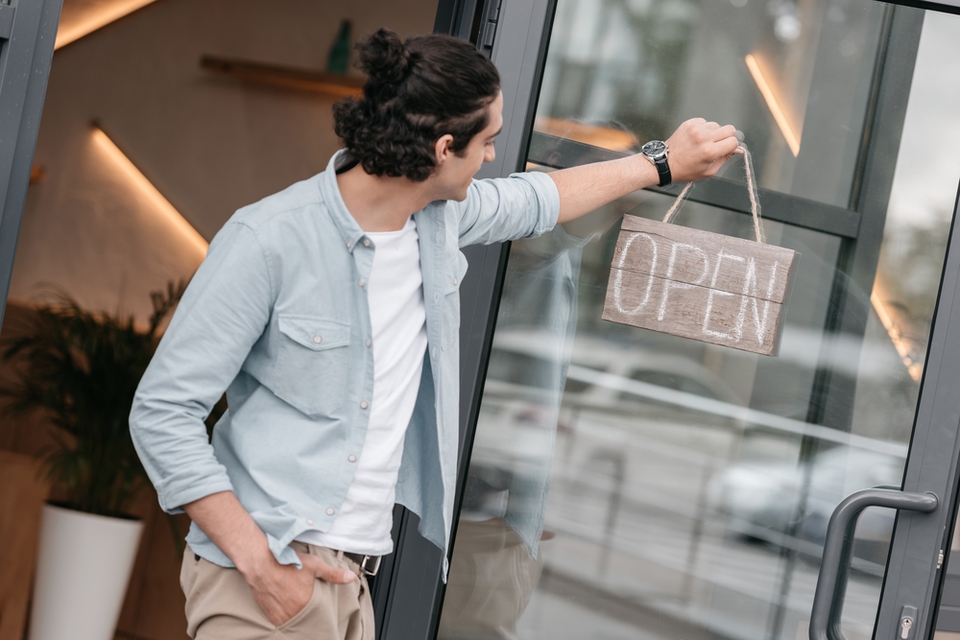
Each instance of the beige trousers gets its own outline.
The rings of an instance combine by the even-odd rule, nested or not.
[[[361,578],[345,585],[334,585],[318,579],[314,584],[314,592],[308,604],[291,619],[278,627],[272,624],[257,604],[245,579],[236,569],[224,568],[203,559],[197,560],[189,547],[185,550],[180,580],[186,599],[187,634],[197,640],[374,640],[374,618],[367,580],[357,564],[339,552],[322,547],[294,542],[292,546],[300,552],[316,556],[329,565],[349,569]]]

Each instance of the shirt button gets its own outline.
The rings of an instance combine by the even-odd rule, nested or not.
[[[314,521],[312,519],[308,519],[307,518],[306,523],[308,526],[312,526],[314,525]]]
[[[369,405],[367,401],[363,400],[365,401],[361,401],[360,405],[361,409],[367,409]]]
[[[313,338],[313,342],[316,344],[320,344],[322,341],[322,336],[318,335],[315,335]]]
[[[372,343],[373,342],[369,339],[368,338],[365,342],[365,346],[367,347],[371,347]]]
[[[458,281],[458,279],[456,278],[453,279],[453,284],[456,285],[457,285]]]
[[[371,242],[368,238],[364,238],[363,241],[363,245],[367,247],[371,246]]]
[[[359,279],[358,284],[360,287],[364,287],[365,283],[364,279]]]
[[[330,516],[334,515],[335,511],[335,509],[331,507],[329,507],[326,509],[326,513],[329,517]]]
[[[352,454],[348,456],[348,461],[352,463],[357,461],[357,456],[353,454]]]
[[[346,247],[349,249],[351,247],[351,243],[350,242],[346,242]]]

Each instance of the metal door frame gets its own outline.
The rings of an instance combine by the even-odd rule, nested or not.
[[[960,383],[960,227],[956,224],[960,209],[960,192],[958,192],[930,340],[920,390],[920,396],[902,489],[909,492],[931,492],[939,497],[941,506],[931,514],[900,512],[896,520],[875,629],[898,630],[903,607],[916,607],[918,614],[911,638],[929,638],[933,635],[946,573],[943,559],[948,553],[957,514],[960,447],[960,395],[955,391]],[[894,636],[875,631],[875,638]]]
[[[484,165],[477,177],[484,178],[505,176],[522,169],[532,126],[555,0],[440,0],[434,31],[470,40],[492,59],[500,72],[504,103],[504,127],[495,144],[497,159]],[[376,584],[372,585],[378,640],[432,640],[437,634],[445,587],[441,579],[444,558],[441,552],[417,532],[418,518],[402,507],[397,507],[394,514],[395,553],[385,560]],[[461,285],[461,373],[459,471],[449,554],[452,558],[464,480],[470,456],[509,249],[508,243],[463,248],[470,267]]]
[[[5,136],[0,152],[0,262],[0,323],[3,318],[11,277],[22,214],[25,202],[42,111],[54,50],[54,44],[63,0],[1,0],[0,5],[0,67],[0,114],[0,130],[16,135]]]

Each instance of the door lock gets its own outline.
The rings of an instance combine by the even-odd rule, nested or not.
[[[909,640],[912,635],[912,630],[914,626],[917,613],[916,607],[908,606],[904,606],[901,612],[899,632],[899,640]]]

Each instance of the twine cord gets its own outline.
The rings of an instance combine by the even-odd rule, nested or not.
[[[745,144],[741,142],[740,146],[744,160],[746,179],[756,241],[760,243],[765,243],[765,239],[760,221],[760,207],[755,179],[751,154]],[[684,187],[662,220],[665,224],[671,222],[686,200],[693,187],[694,182],[688,182]]]

